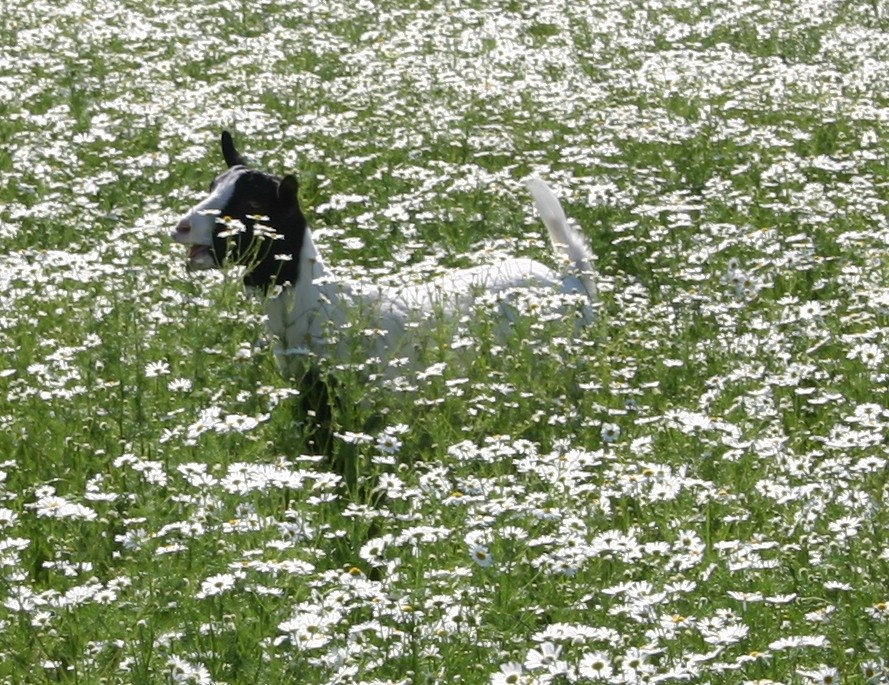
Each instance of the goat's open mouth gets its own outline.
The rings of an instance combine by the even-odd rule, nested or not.
[[[187,258],[187,270],[198,270],[211,269],[216,267],[216,261],[210,246],[197,244],[188,245]]]

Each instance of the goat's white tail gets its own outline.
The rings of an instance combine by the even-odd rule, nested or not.
[[[555,195],[544,181],[536,177],[528,179],[525,183],[532,196],[539,215],[547,229],[551,244],[557,255],[569,262],[572,276],[577,279],[592,302],[597,301],[597,288],[595,270],[592,264],[593,254],[584,236],[568,224],[563,208]]]

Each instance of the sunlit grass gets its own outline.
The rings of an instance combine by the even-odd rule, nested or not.
[[[882,683],[889,638],[885,362],[887,288],[883,87],[889,74],[885,3],[512,3],[47,3],[6,2],[0,17],[0,457],[0,683],[659,682]],[[261,304],[243,295],[237,272],[189,274],[166,234],[219,170],[218,133],[231,128],[258,167],[300,178],[300,198],[326,260],[341,272],[392,280],[395,273],[429,274],[511,253],[547,260],[543,230],[519,181],[532,172],[545,176],[597,251],[603,300],[596,323],[578,333],[571,321],[519,317],[512,338],[499,339],[483,315],[436,332],[417,367],[371,380],[361,358],[339,369],[320,362],[338,388],[330,454],[323,458],[296,383],[280,376],[264,335]]]

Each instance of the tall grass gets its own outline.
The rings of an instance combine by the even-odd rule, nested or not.
[[[885,84],[889,73],[886,3],[788,2],[462,2],[73,2],[6,0],[0,12],[0,540],[0,683],[237,683],[884,682],[889,630],[885,339],[887,329]],[[370,382],[361,363],[328,369],[339,390],[332,455],[355,471],[349,482],[314,449],[312,428],[294,384],[280,377],[263,336],[261,304],[244,296],[236,272],[190,274],[166,234],[222,166],[215,140],[228,127],[259,167],[299,175],[301,200],[326,259],[342,273],[389,279],[398,271],[422,275],[511,253],[547,259],[542,231],[519,181],[531,172],[545,176],[596,249],[603,293],[598,321],[578,334],[570,321],[521,317],[506,342],[490,334],[483,318],[440,332],[420,369]]]

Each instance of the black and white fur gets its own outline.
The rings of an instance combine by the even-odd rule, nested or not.
[[[336,278],[323,264],[299,204],[297,180],[291,174],[280,177],[249,168],[227,131],[221,134],[222,153],[228,168],[214,179],[208,196],[185,214],[170,237],[188,248],[188,269],[217,268],[228,262],[245,264],[244,285],[267,294],[265,307],[278,358],[285,373],[294,373],[289,360],[312,353],[333,362],[355,360],[355,340],[335,342],[331,335],[346,324],[360,320],[362,329],[372,328],[379,331],[360,352],[366,358],[376,358],[383,367],[395,359],[412,359],[414,350],[420,345],[425,322],[453,319],[471,311],[474,301],[481,295],[498,295],[529,288],[544,288],[563,293],[577,293],[586,297],[583,318],[591,321],[597,296],[592,254],[583,236],[569,225],[560,203],[542,180],[534,178],[526,183],[547,230],[554,250],[564,268],[559,272],[529,258],[511,258],[492,264],[455,271],[421,284],[396,287]]]

